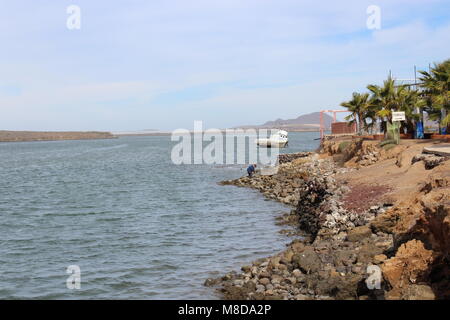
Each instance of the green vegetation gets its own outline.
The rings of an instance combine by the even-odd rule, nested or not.
[[[349,141],[345,141],[341,143],[340,142],[338,149],[339,147],[339,152],[342,153],[344,152],[347,147],[348,147],[351,142]]]
[[[394,140],[384,140],[386,141],[382,141],[379,145],[381,147],[383,147],[390,144],[396,144],[396,141]]]
[[[367,86],[369,93],[360,93],[354,92],[351,100],[341,103],[341,106],[346,107],[351,114],[345,119],[354,122],[358,122],[358,133],[367,132],[372,132],[377,121],[381,121],[381,127],[383,132],[387,132],[387,124],[392,122],[392,112],[399,111],[405,111],[406,121],[402,122],[400,130],[409,133],[414,133],[416,122],[421,119],[421,112],[416,111],[421,110],[426,111],[431,120],[438,121],[440,126],[447,126],[447,132],[450,132],[450,59],[433,65],[429,72],[423,71],[418,71],[421,75],[416,90],[407,85],[397,85],[394,80],[390,75],[381,86],[372,84]]]
[[[361,133],[362,128],[367,127],[367,111],[370,107],[369,94],[367,93],[361,94],[354,91],[353,97],[350,101],[341,103],[341,106],[346,107],[352,114],[344,118],[352,123],[357,120],[359,133]]]
[[[393,143],[390,143],[385,145],[384,144],[383,149],[387,151],[395,147],[397,144]]]
[[[430,116],[431,120],[438,120],[440,124],[449,127],[450,123],[450,59],[449,59],[439,64],[435,64],[433,68],[431,68],[430,72],[420,71],[422,77],[419,79],[422,81],[425,95],[424,96],[424,100],[426,105],[425,110]]]
[[[397,141],[392,139],[388,140],[386,140],[381,142],[379,145],[379,147],[380,147],[387,151],[393,148],[397,145]]]

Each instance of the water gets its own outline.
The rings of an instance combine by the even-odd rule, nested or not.
[[[275,225],[275,217],[290,209],[274,201],[266,201],[257,191],[229,186],[218,186],[217,181],[236,178],[246,172],[239,166],[184,165],[176,166],[170,162],[171,137],[124,137],[112,140],[0,143],[0,299],[214,299],[218,297],[214,289],[202,286],[206,278],[219,276],[253,260],[282,250],[289,239],[279,233],[280,227]],[[290,133],[290,147],[283,152],[307,151],[317,147],[317,133]],[[66,267],[77,264],[81,269],[81,290],[71,290],[66,287]]]

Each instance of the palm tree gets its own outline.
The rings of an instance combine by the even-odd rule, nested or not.
[[[383,86],[373,85],[368,85],[367,88],[371,92],[370,107],[373,112],[381,119],[382,123],[382,129],[385,133],[386,129],[386,121],[391,122],[392,116],[392,111],[398,110],[401,103],[400,102],[398,97],[405,88],[404,86],[395,87],[395,82],[390,75],[387,80],[384,81]]]
[[[396,91],[398,102],[398,107],[397,111],[401,111],[405,112],[406,121],[401,123],[401,128],[402,130],[406,129],[407,133],[414,134],[415,130],[415,123],[420,120],[420,114],[416,112],[416,108],[422,108],[425,104],[424,100],[420,97],[420,93],[416,90],[414,90],[409,87],[401,87]]]
[[[358,130],[359,134],[362,134],[362,128],[367,129],[366,114],[370,104],[369,101],[369,94],[365,93],[361,94],[361,93],[354,92],[350,101],[345,102],[341,103],[341,106],[346,107],[351,114],[344,119],[350,120],[350,123],[354,123],[356,121],[358,125]]]
[[[427,105],[425,109],[430,116],[431,119],[435,120],[439,120],[439,127],[442,125],[447,126],[447,132],[449,132],[450,126],[450,58],[442,63],[434,64],[434,66],[429,72],[423,71],[419,71],[423,77],[418,78],[422,81],[422,87],[424,90],[425,100]]]

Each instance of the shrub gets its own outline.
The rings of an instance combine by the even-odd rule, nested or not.
[[[396,146],[398,146],[394,143],[391,143],[383,145],[383,149],[387,151],[395,147]]]
[[[395,141],[396,140],[384,140],[386,141],[382,141],[379,145],[381,147],[385,146],[386,145],[392,144],[396,144]]]
[[[339,144],[339,149],[340,153],[343,153],[348,146],[349,146],[350,142],[351,141],[345,141]]]

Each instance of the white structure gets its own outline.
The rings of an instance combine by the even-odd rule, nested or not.
[[[256,144],[259,146],[271,148],[271,147],[278,148],[284,148],[288,143],[288,132],[287,132],[283,130],[279,130],[278,132],[272,135],[271,135],[269,139],[266,138],[256,139]]]

